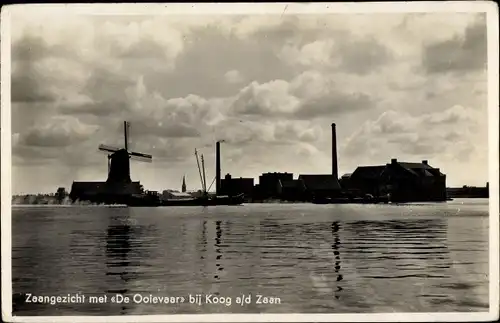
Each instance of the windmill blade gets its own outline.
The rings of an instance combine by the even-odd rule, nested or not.
[[[151,163],[152,161],[152,157],[150,158],[142,157],[138,156],[130,155],[130,159],[139,161]]]
[[[121,149],[119,148],[118,148],[110,146],[102,145],[102,144],[97,148],[101,151],[109,152],[113,153],[118,151],[119,150]]]
[[[130,158],[136,160],[146,162],[152,162],[152,155],[140,153],[134,152],[129,152],[129,154]]]
[[[141,158],[152,159],[152,155],[140,153],[134,152],[129,152],[130,156],[139,157]]]

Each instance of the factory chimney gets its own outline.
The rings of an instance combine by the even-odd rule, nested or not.
[[[217,141],[216,144],[216,195],[220,195],[221,175],[221,167],[220,148],[220,141]]]
[[[332,174],[337,180],[338,178],[338,173],[337,156],[337,152],[336,133],[336,124],[334,123],[331,124],[332,130]]]

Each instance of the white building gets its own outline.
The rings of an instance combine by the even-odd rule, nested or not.
[[[188,199],[194,197],[190,194],[185,192],[181,192],[169,190],[164,190],[161,196],[161,198],[165,200],[176,199]]]

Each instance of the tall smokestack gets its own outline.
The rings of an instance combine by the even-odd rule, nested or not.
[[[127,121],[124,121],[124,136],[125,150],[128,150],[128,125]]]
[[[336,133],[336,124],[334,123],[331,124],[332,130],[332,174],[337,180],[338,178],[338,173],[337,156],[337,152]]]
[[[220,141],[217,141],[216,144],[216,195],[220,195],[221,173],[221,167],[220,148]]]

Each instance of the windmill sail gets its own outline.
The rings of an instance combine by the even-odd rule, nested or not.
[[[98,148],[101,152],[102,151],[113,153],[116,152],[120,150],[120,148],[118,148],[114,147],[101,144]]]

